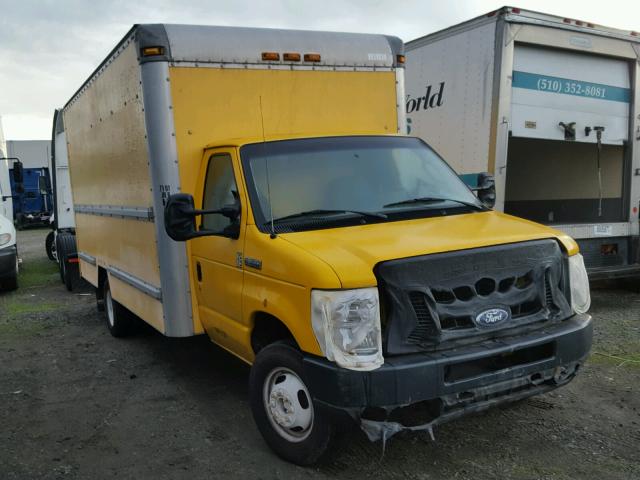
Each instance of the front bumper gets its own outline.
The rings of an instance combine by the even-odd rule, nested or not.
[[[2,248],[0,250],[0,279],[12,277],[15,275],[16,262],[17,256],[17,248],[14,244],[13,246]]]
[[[495,404],[518,399],[553,389],[571,380],[589,353],[592,341],[592,324],[590,315],[575,315],[569,319],[527,334],[496,339],[445,351],[388,357],[379,369],[367,372],[354,371],[341,368],[323,358],[304,356],[304,370],[306,381],[314,400],[324,405],[348,411],[358,416],[365,408],[378,407],[388,410],[430,400],[439,403],[439,415],[458,416],[454,411],[476,411]]]

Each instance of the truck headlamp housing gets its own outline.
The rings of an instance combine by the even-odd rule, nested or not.
[[[2,233],[4,234],[0,234],[0,246],[1,246],[8,244],[11,240],[12,238],[10,233]]]
[[[590,293],[589,282],[583,258],[581,254],[576,254],[569,257],[569,273],[571,297],[571,304],[572,308],[575,312],[580,314],[585,313],[589,310],[591,302]]]
[[[311,296],[312,326],[321,349],[328,360],[335,361],[339,366],[354,370],[374,370],[383,364],[379,299],[377,287],[360,289],[331,291],[327,290],[312,290]]]

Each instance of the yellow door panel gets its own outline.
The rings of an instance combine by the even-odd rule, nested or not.
[[[195,207],[205,210],[216,210],[239,201],[241,208],[240,218],[234,222],[220,214],[209,214],[200,216],[197,220],[198,228],[218,233],[191,240],[191,266],[194,273],[196,294],[199,316],[204,328],[212,340],[243,359],[250,358],[249,326],[242,323],[242,307],[243,273],[242,264],[247,210],[245,193],[241,181],[238,177],[237,154],[234,148],[207,149],[203,157],[199,175],[200,180],[194,196]]]

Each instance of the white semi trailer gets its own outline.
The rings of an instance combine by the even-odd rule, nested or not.
[[[53,213],[51,223],[52,230],[46,237],[45,246],[48,257],[58,263],[61,279],[66,286],[68,290],[72,290],[80,281],[75,233],[75,220],[69,170],[66,133],[64,127],[63,117],[60,110],[54,111],[51,145],[51,152],[49,169],[51,173],[53,208]]]
[[[631,276],[640,274],[638,228],[640,193],[640,99],[637,93],[640,82],[640,37],[637,32],[614,29],[587,22],[508,7],[406,43],[406,109],[410,133],[421,137],[447,159],[458,173],[467,174],[489,171],[495,176],[497,195],[496,208],[517,216],[552,225],[578,240],[592,279]]]

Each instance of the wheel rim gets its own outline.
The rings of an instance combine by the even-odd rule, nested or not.
[[[272,370],[265,380],[263,392],[263,403],[268,418],[275,431],[282,437],[291,442],[300,442],[306,439],[312,430],[314,417],[313,403],[305,385],[298,375],[288,368],[279,367]]]
[[[114,312],[113,303],[110,290],[108,288],[105,294],[105,303],[107,315],[107,320],[109,324],[110,328],[114,326]]]

